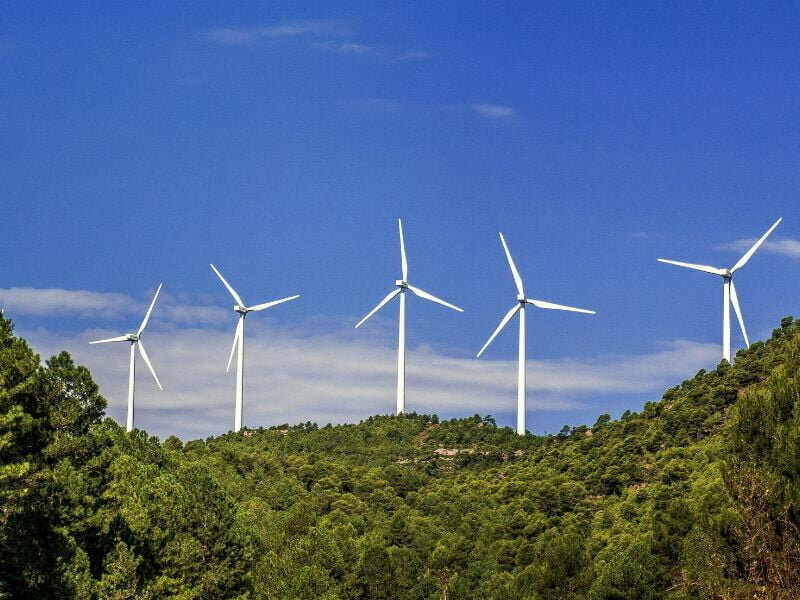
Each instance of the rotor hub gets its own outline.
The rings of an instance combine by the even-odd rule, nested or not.
[[[400,288],[408,288],[408,284],[406,281],[402,280],[396,280],[396,286]]]
[[[246,307],[238,305],[235,305],[233,308],[234,311],[239,313],[243,315],[247,314],[249,311]]]

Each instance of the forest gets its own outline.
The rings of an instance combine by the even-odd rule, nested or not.
[[[498,600],[629,599],[797,599],[800,594],[800,328],[787,316],[769,338],[737,353],[734,366],[724,362],[667,390],[662,398],[616,420],[604,413],[592,425],[566,426],[556,435],[520,437],[486,415],[444,421],[433,415],[375,416],[350,425],[284,424],[184,442],[174,436],[162,441],[136,429],[131,435],[104,414],[106,403],[90,373],[64,353],[42,361],[26,341],[14,335],[12,322],[0,316],[0,598],[157,599],[491,599]]]

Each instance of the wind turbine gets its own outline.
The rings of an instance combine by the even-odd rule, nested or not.
[[[525,355],[526,347],[525,334],[526,330],[525,321],[525,310],[528,303],[538,308],[560,310],[591,314],[596,314],[595,311],[561,305],[539,300],[530,299],[525,296],[522,281],[502,233],[499,233],[500,237],[517,290],[517,302],[505,315],[498,326],[478,353],[476,357],[480,357],[497,335],[518,312],[519,316],[518,376],[517,405],[517,433],[522,436],[526,433],[525,419],[526,415],[526,388]]]
[[[244,321],[247,314],[251,312],[257,312],[297,298],[297,295],[265,303],[247,307],[239,295],[225,279],[213,264],[209,264],[211,268],[221,281],[236,302],[233,309],[239,316],[232,347],[226,371],[229,372],[234,352],[237,353],[236,403],[235,410],[234,431],[238,432],[241,428],[242,424],[243,394],[244,343]]]
[[[682,262],[658,258],[659,262],[675,265],[720,276],[723,278],[723,329],[722,358],[731,363],[731,347],[730,306],[733,305],[744,339],[746,346],[750,346],[733,279],[733,274],[747,263],[756,251],[783,219],[779,218],[766,232],[739,260],[734,266],[728,269]]]
[[[398,218],[401,258],[401,265],[402,279],[395,281],[395,288],[374,308],[356,324],[355,328],[359,327],[380,309],[396,297],[400,297],[399,314],[398,352],[397,387],[397,397],[396,414],[404,413],[405,395],[405,309],[406,303],[405,292],[410,291],[417,296],[463,313],[463,309],[442,300],[408,283],[408,268],[403,233],[402,222]]]
[[[154,378],[160,390],[163,390],[141,340],[142,334],[146,327],[155,304],[163,284],[162,282],[158,287],[144,318],[136,333],[131,333],[112,338],[104,339],[90,342],[90,344],[96,344],[127,341],[131,343],[130,348],[129,376],[128,393],[128,404],[126,428],[128,432],[132,431],[134,426],[134,399],[135,365],[135,352],[137,348],[142,357]]]

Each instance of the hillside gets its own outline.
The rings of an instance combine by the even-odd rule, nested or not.
[[[734,367],[724,363],[666,391],[663,398],[615,421],[602,414],[592,426],[565,427],[558,435],[518,437],[511,428],[498,428],[490,416],[441,421],[435,416],[374,417],[350,426],[285,425],[183,443],[175,437],[160,442],[140,430],[130,436],[102,413],[106,404],[85,368],[75,366],[65,352],[39,367],[39,359],[4,319],[0,325],[0,591],[13,598],[385,598],[590,599],[707,598],[800,598],[800,385],[800,327],[787,317],[769,339],[739,353]]]

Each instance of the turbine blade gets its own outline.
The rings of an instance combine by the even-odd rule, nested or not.
[[[456,306],[438,298],[420,289],[410,285],[408,285],[408,289],[416,295],[420,297],[431,301],[460,312],[464,312],[463,309]]]
[[[137,332],[137,336],[141,334],[145,328],[148,322],[157,298],[164,283],[160,283],[158,287],[156,292],[144,318]]]
[[[239,306],[243,306],[245,305],[241,298],[228,282],[225,279],[222,275],[212,263],[210,266],[230,293]]]
[[[592,310],[578,308],[532,299],[526,299],[525,302],[533,305],[539,308],[546,309],[560,310],[590,314],[596,314],[596,312]]]
[[[731,269],[731,274],[747,263],[755,252],[772,232],[780,223],[782,220],[781,216],[767,231],[739,260]]]
[[[670,264],[687,268],[701,271],[712,274],[721,275],[725,275],[725,271],[721,269],[710,266],[701,265],[665,259],[659,258],[657,260],[663,263]]]
[[[400,240],[401,258],[402,274],[402,278],[404,281],[407,280],[408,274],[408,269],[406,253],[404,241],[404,237],[403,232],[402,223],[400,219],[398,219],[399,234]]]
[[[499,235],[511,270],[517,289],[519,295],[524,295],[523,284],[520,276],[507,245],[502,232]]]
[[[141,355],[158,385],[159,389],[163,391],[163,388],[160,383],[143,345],[141,341],[137,342],[138,349]]]
[[[293,300],[299,298],[299,295],[295,295],[290,297],[257,305],[252,307],[248,307],[248,310],[253,311],[260,311],[282,303]]]
[[[91,344],[97,344],[104,343],[115,342],[130,341],[126,335],[116,337],[98,340],[89,342]]]
[[[744,338],[746,346],[749,347],[750,345],[743,319],[743,316],[740,307],[735,287],[733,282],[731,279],[730,284],[730,300],[735,312]]]
[[[240,316],[236,326],[234,338],[228,363],[227,362],[226,372],[229,372],[233,357],[237,348],[237,343],[240,336],[242,327],[243,317]]]
[[[482,354],[502,329],[504,328],[514,315],[521,309],[522,305],[518,303],[513,307],[511,308],[503,318],[498,326],[478,353],[476,357],[480,357]]]
[[[378,305],[374,308],[354,326],[357,328],[361,325],[385,305],[395,297],[400,294],[402,290],[398,287],[389,293],[385,298],[380,301]]]

